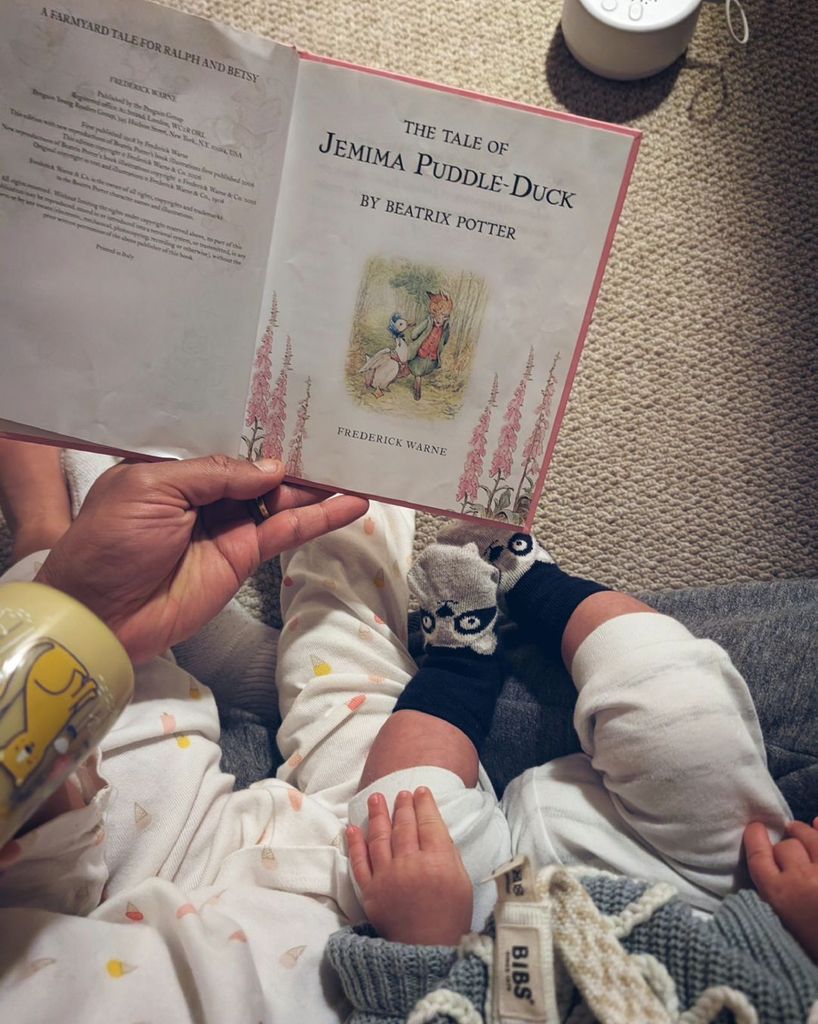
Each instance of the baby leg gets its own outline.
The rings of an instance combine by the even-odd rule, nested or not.
[[[678,622],[650,611],[619,615],[599,625],[579,646],[570,668],[579,693],[574,722],[584,751],[528,771],[509,786],[503,799],[517,845],[545,863],[586,863],[642,878],[673,881],[690,901],[708,909],[746,881],[740,868],[742,830],[750,820],[761,820],[780,831],[790,812],[767,771],[759,725],[747,687],[723,650],[711,641],[695,638]]]
[[[14,563],[36,552],[50,549],[68,528],[71,521],[68,491],[60,463],[60,449],[48,446],[9,440],[0,438],[0,506],[11,536],[10,562]]]
[[[410,585],[419,603],[426,644],[424,663],[410,680],[374,742],[364,768],[361,791],[349,805],[350,822],[366,829],[370,819],[388,823],[389,810],[394,804],[396,825],[410,790],[422,784],[433,791],[449,831],[474,886],[473,925],[481,928],[494,900],[493,886],[483,880],[510,855],[508,828],[477,758],[488,731],[503,678],[501,658],[496,648],[496,571],[482,562],[474,546],[463,548],[433,545],[424,552],[410,574]],[[401,831],[398,827],[389,841],[400,844]]]
[[[277,778],[288,781],[304,793],[315,797],[342,819],[359,783],[362,769],[373,742],[416,666],[407,649],[408,569],[412,552],[415,514],[403,509],[373,503],[367,516],[345,528],[282,556],[282,609],[284,621],[278,648],[277,684],[282,721],[277,741],[284,761]]]

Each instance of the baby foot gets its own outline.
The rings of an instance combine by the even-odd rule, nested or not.
[[[421,608],[421,623],[426,643],[437,648],[469,648],[478,654],[493,654],[496,648],[495,624],[498,612],[497,601],[498,569],[482,558],[476,544],[469,543],[462,547],[433,542],[419,557],[408,575],[408,583]]]
[[[459,545],[471,542],[476,545],[483,560],[499,570],[498,594],[505,596],[537,562],[554,564],[554,560],[533,535],[520,532],[510,534],[490,526],[475,526],[455,520],[443,527],[437,536],[438,543],[445,545]]]

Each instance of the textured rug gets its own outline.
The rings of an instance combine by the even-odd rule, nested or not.
[[[815,207],[808,163],[816,98],[814,62],[818,50],[812,5],[798,0],[743,0],[752,27],[750,45],[740,48],[727,35],[723,4],[706,2],[689,53],[665,73],[641,83],[613,83],[595,77],[573,62],[560,35],[561,0],[418,0],[398,5],[391,0],[179,0],[178,7],[328,55],[500,96],[635,126],[644,132],[642,149],[537,516],[536,529],[566,567],[630,590],[815,575],[818,568],[818,423],[815,324]],[[267,572],[244,595],[267,612],[274,602],[273,579]],[[436,523],[421,516],[418,544],[431,540]]]

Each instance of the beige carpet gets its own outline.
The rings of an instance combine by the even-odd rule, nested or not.
[[[629,589],[814,575],[818,569],[816,346],[814,342],[815,213],[808,161],[816,102],[814,65],[818,55],[813,6],[800,0],[744,0],[753,32],[749,47],[739,48],[726,35],[723,4],[706,3],[688,57],[659,77],[640,83],[612,83],[593,77],[572,61],[559,31],[561,0],[346,0],[179,0],[178,7],[329,55],[523,101],[638,126],[646,135],[538,515],[537,530],[565,566]],[[433,536],[434,522],[421,522],[420,540]],[[262,604],[267,605],[269,581],[260,581]]]

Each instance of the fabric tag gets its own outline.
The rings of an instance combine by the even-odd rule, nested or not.
[[[558,1018],[551,1013],[546,997],[542,953],[542,939],[546,940],[550,952],[550,935],[543,936],[539,927],[505,923],[497,926],[495,944],[494,976],[493,981],[495,996],[496,1016],[500,1022],[513,1021],[535,1022],[539,1024],[558,1024]]]
[[[516,857],[499,868],[484,881],[495,881],[498,892],[498,901],[503,902],[507,901],[528,902],[535,901],[533,872],[526,856],[522,855]]]
[[[535,892],[535,877],[527,857],[520,855],[502,866],[488,878],[496,882],[499,897],[494,911],[495,925],[494,965],[492,982],[494,1015],[497,1022],[525,1022],[529,1024],[558,1024],[559,1018],[555,989],[550,904],[547,897],[542,898]]]

